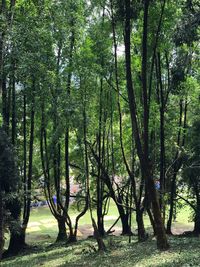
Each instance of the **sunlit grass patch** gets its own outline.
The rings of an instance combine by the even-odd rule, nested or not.
[[[75,244],[66,246],[65,244],[49,246],[49,243],[44,244],[39,244],[37,250],[27,251],[26,254],[11,258],[3,261],[1,266],[4,267],[29,267],[44,266],[51,267],[55,266],[78,267],[110,267],[114,266],[119,267],[152,267],[156,266],[173,267],[192,266],[196,267],[200,266],[200,242],[199,238],[189,238],[171,237],[169,238],[170,244],[170,250],[163,252],[161,252],[156,249],[156,241],[151,238],[146,242],[142,243],[138,243],[136,237],[133,237],[130,245],[128,241],[128,237],[124,237],[109,236],[105,240],[107,252],[102,254],[96,251],[97,247],[96,243],[94,239],[89,239],[75,243]]]

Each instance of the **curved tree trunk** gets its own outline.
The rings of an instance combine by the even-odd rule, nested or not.
[[[119,213],[122,225],[122,234],[125,235],[129,235],[131,234],[131,230],[129,224],[129,217],[130,216],[126,215],[123,205],[122,207],[122,203],[120,200],[116,195],[112,184],[109,176],[104,167],[101,163],[98,156],[95,152],[91,146],[90,147],[90,148],[95,159],[101,168],[102,174],[102,178],[109,191],[110,195],[111,199],[112,198],[116,205]]]

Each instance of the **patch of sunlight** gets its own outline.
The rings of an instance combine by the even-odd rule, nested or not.
[[[28,224],[28,228],[29,227],[41,226],[41,223],[39,222],[31,222]]]
[[[52,219],[44,219],[40,220],[40,222],[45,224],[48,223],[55,223],[55,220],[51,218]]]
[[[57,226],[57,223],[55,222],[51,222],[47,224],[43,224],[42,226],[46,228],[48,228],[52,226]]]
[[[36,226],[34,227],[28,227],[27,232],[27,233],[39,231],[41,230],[40,227]]]
[[[105,216],[104,219],[105,221],[116,220],[118,219],[118,216],[113,216],[109,215],[111,216]]]
[[[159,254],[148,256],[145,258],[139,261],[135,266],[138,267],[149,267],[156,266],[154,267],[167,266],[172,266],[179,261],[179,255],[174,254],[169,251],[165,251],[167,252],[161,252],[160,256]],[[182,266],[181,264],[180,266]]]
[[[84,235],[78,230],[77,231],[77,236],[79,236],[79,237]]]
[[[59,258],[53,260],[49,260],[48,258],[47,262],[44,262],[39,265],[43,265],[45,267],[54,267],[63,265],[65,263],[65,259],[64,261],[63,257]]]

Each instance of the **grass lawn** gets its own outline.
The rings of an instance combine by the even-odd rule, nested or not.
[[[29,225],[27,231],[27,243],[37,247],[32,248],[19,256],[2,261],[1,266],[19,267],[38,266],[75,266],[73,267],[90,266],[98,267],[103,266],[122,266],[126,267],[139,266],[143,267],[148,266],[200,266],[200,240],[197,238],[190,238],[170,237],[170,250],[166,252],[160,252],[156,250],[156,244],[155,239],[150,238],[146,243],[137,243],[137,238],[133,236],[131,245],[128,242],[128,237],[114,236],[110,236],[105,239],[107,250],[106,254],[100,254],[95,251],[96,243],[92,238],[86,239],[83,229],[88,229],[92,232],[91,222],[89,213],[86,213],[81,219],[79,225],[79,242],[68,247],[64,244],[60,245],[52,245],[57,235],[57,223],[47,207],[41,207],[32,209]],[[173,225],[174,232],[177,233],[192,229],[193,223],[188,221],[190,213],[190,209],[186,207],[178,213],[177,220]],[[105,218],[105,228],[108,229],[115,221],[118,217],[118,213],[114,203],[111,203],[109,211]],[[120,220],[114,228],[118,234],[122,231]],[[133,232],[136,231],[136,224],[134,215],[133,213],[132,226]],[[148,217],[146,215],[144,218],[146,228],[148,229],[150,225]],[[71,209],[71,218],[74,220],[77,214]]]
[[[52,215],[48,207],[41,207],[32,209],[28,228],[27,233],[27,243],[33,243],[36,241],[52,241],[56,238],[58,229],[57,227],[57,223],[55,219]],[[190,209],[186,207],[178,213],[176,222],[172,225],[175,233],[180,233],[186,230],[191,230],[193,226],[193,223],[188,221],[190,213]],[[79,239],[86,238],[82,230],[84,228],[90,230],[92,235],[92,229],[90,216],[88,211],[79,221],[79,231],[78,235]],[[112,201],[110,204],[110,208],[107,215],[105,217],[105,229],[109,229],[111,225],[115,222],[118,217],[118,212],[115,205]],[[121,224],[120,219],[114,228],[119,235],[121,228]],[[136,231],[136,227],[135,214],[133,214],[132,222],[132,226],[133,232]],[[144,220],[146,228],[150,227],[150,224],[148,216],[144,216]],[[74,222],[77,212],[73,209],[71,209],[70,215]],[[96,213],[94,211],[93,216],[95,217]]]
[[[27,240],[26,238],[28,244],[32,244],[36,242],[52,242],[56,239],[58,229],[57,227],[57,223],[55,219],[52,215],[48,207],[41,207],[39,208],[34,208],[31,210],[31,214],[29,223],[27,231]],[[176,230],[175,233],[180,233],[186,230],[192,229],[193,223],[188,221],[189,213],[190,212],[189,208],[184,208],[179,214],[178,212],[177,221],[173,225]],[[92,229],[90,216],[88,212],[79,220],[79,226],[78,239],[84,239],[85,237],[84,231],[81,230],[86,228],[92,235]],[[118,217],[118,212],[115,203],[111,202],[109,211],[105,218],[105,228],[108,229],[115,221]],[[114,228],[118,235],[121,231],[121,224],[120,219]],[[133,213],[132,226],[133,232],[136,231],[135,215]],[[70,213],[72,220],[74,220],[77,214],[73,208]],[[145,225],[147,228],[151,225],[147,216],[144,217]],[[94,211],[94,216],[96,215]]]
[[[170,244],[171,248],[165,252],[156,251],[156,243],[154,239],[150,239],[144,243],[137,243],[135,236],[129,245],[127,237],[111,236],[106,238],[105,242],[107,247],[107,252],[103,254],[95,251],[96,245],[95,241],[92,239],[83,240],[67,247],[66,245],[62,244],[55,246],[49,246],[49,244],[38,245],[38,247],[16,257],[13,257],[2,261],[1,266],[4,267],[34,267],[39,266],[54,267],[58,266],[75,267],[110,267],[114,266],[119,267],[143,267],[158,266],[169,267],[173,266],[182,267],[187,267],[192,266],[196,267],[200,266],[200,242],[199,238],[190,238],[170,237]]]
[[[34,242],[36,239],[38,242],[38,238],[42,240],[55,239],[57,234],[58,229],[56,220],[55,219],[51,213],[48,207],[41,207],[39,208],[34,208],[32,209],[29,223],[27,231],[27,242],[30,243]],[[105,228],[108,229],[115,222],[118,217],[118,212],[116,206],[112,202],[108,213],[105,217]],[[85,226],[85,228],[91,229],[91,235],[92,233],[91,219],[88,211],[79,221],[79,227],[82,228]],[[73,223],[78,213],[74,209],[70,209],[70,218],[71,216]],[[121,224],[119,220],[116,226],[117,229],[121,228]],[[79,231],[78,235],[80,239],[84,238],[84,237],[80,231]],[[93,215],[95,218],[95,211]]]

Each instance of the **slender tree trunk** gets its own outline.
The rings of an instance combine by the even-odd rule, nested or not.
[[[24,91],[23,102],[23,166],[23,188],[24,192],[23,205],[24,205],[23,210],[23,218],[27,217],[26,216],[26,208],[27,204],[26,199],[26,193],[27,175],[27,125],[26,118],[27,114],[26,107],[26,94]]]
[[[107,116],[105,114],[105,105],[103,108],[103,98],[105,94],[104,95],[103,84],[104,80],[102,76],[102,74],[99,75],[101,75],[100,79],[100,83],[99,110],[99,122],[98,143],[98,150],[100,162],[104,165],[105,165],[105,133]],[[101,169],[98,163],[98,167],[97,188],[97,223],[98,231],[100,236],[104,236],[105,234],[104,224],[103,207],[103,194],[104,188],[103,181],[101,178]],[[105,8],[103,6],[103,12],[101,25],[102,33],[104,30],[105,9]],[[101,63],[101,68],[104,69],[104,55],[102,54],[100,59]],[[103,119],[103,115],[104,113],[104,117]],[[103,134],[102,132],[103,129]]]
[[[182,158],[180,155],[180,151],[179,151],[181,147],[184,147],[185,143],[185,132],[187,121],[187,99],[185,103],[184,114],[184,121],[182,125],[183,109],[183,100],[181,99],[179,104],[180,108],[179,123],[179,128],[177,140],[177,144],[178,146],[175,157],[174,156],[173,171],[172,178],[170,186],[170,201],[169,205],[170,205],[169,217],[167,223],[167,228],[166,232],[169,234],[172,234],[171,227],[172,227],[172,223],[174,211],[174,200],[176,196],[176,182],[177,174],[182,165]],[[183,125],[183,129],[182,142],[181,139],[181,128]]]
[[[8,124],[7,111],[7,91],[6,82],[6,78],[4,74],[4,73],[1,74],[2,78],[2,111],[3,123],[3,127],[6,133],[9,134]]]
[[[149,1],[146,0],[144,3],[144,19],[143,46],[143,54],[142,73],[143,89],[144,121],[144,130],[143,135],[144,141],[144,145],[142,148],[141,138],[138,125],[137,111],[134,91],[132,79],[131,60],[131,45],[130,41],[131,33],[131,27],[130,20],[131,16],[130,11],[131,9],[130,0],[126,0],[125,3],[125,47],[126,69],[127,91],[128,91],[129,105],[131,115],[131,119],[134,136],[141,167],[142,175],[145,179],[145,182],[148,194],[148,198],[152,204],[152,209],[155,223],[157,239],[157,247],[163,250],[169,247],[161,215],[158,199],[156,193],[155,185],[153,179],[149,160],[148,149],[148,122],[149,118],[148,109],[148,99],[146,82],[147,62],[147,25],[148,11]]]
[[[4,43],[5,37],[7,33],[7,25],[9,25],[11,30],[13,18],[13,9],[15,5],[15,1],[13,0],[10,1],[10,11],[8,8],[8,4],[6,0],[1,0],[0,3],[0,12],[1,20],[5,20],[5,23],[2,23],[1,31],[0,36],[0,93],[2,93],[2,108],[3,126],[7,134],[9,135],[10,106],[9,92],[7,86],[6,81],[7,83],[7,75],[6,71],[4,67],[4,50],[5,46]]]
[[[156,235],[156,229],[154,219],[151,211],[149,207],[147,207],[147,211],[151,224],[153,230],[153,234]]]
[[[21,244],[22,242],[24,247],[25,245],[25,241],[26,231],[28,224],[30,216],[31,195],[32,182],[33,162],[33,155],[34,151],[33,147],[34,141],[34,137],[35,117],[35,80],[33,80],[32,94],[31,113],[30,137],[29,150],[29,158],[28,173],[27,178],[25,172],[24,174],[24,178],[25,180],[26,178],[24,190],[25,189],[24,195],[25,193],[24,211],[23,215],[22,230],[21,235],[22,233],[22,238]],[[26,97],[24,94],[24,171],[26,171],[26,117],[25,119],[26,113]]]
[[[131,230],[129,224],[129,219],[128,221],[129,216],[126,216],[126,215],[121,198],[116,195],[114,190],[109,176],[101,162],[98,156],[94,151],[92,147],[90,146],[92,153],[95,159],[100,166],[101,167],[102,175],[101,180],[102,178],[109,191],[111,197],[114,201],[117,207],[120,217],[122,225],[122,234],[127,235],[131,234]]]
[[[65,193],[65,203],[64,207],[65,211],[62,212],[68,215],[68,211],[70,202],[70,176],[69,161],[70,163],[69,156],[69,122],[70,124],[69,118],[70,118],[68,113],[67,116],[66,126],[65,135],[65,184],[66,188]],[[67,80],[67,97],[70,101],[71,89],[72,74],[73,58],[73,53],[75,41],[74,21],[74,18],[72,18],[71,23],[71,29],[70,44],[69,63],[68,73]],[[70,218],[69,217],[70,223],[68,224],[70,233],[69,235],[68,242],[75,242],[76,240],[76,229],[73,233],[73,229]]]
[[[169,205],[170,205],[169,217],[167,223],[167,228],[166,230],[167,234],[172,234],[171,227],[172,227],[172,223],[174,211],[174,200],[176,193],[176,178],[177,174],[176,171],[174,171],[173,176],[171,181],[170,194],[170,201]]]
[[[103,212],[102,207],[102,185],[101,172],[101,168],[99,163],[98,165],[98,169],[97,186],[97,224],[100,236],[104,236],[105,231],[104,230]],[[99,124],[98,143],[98,156],[101,163],[104,156],[105,155],[102,155],[105,150],[104,149],[102,150],[102,128],[102,103],[103,85],[103,78],[101,78],[100,95],[99,117]],[[104,147],[104,144],[103,145]]]
[[[162,212],[163,218],[163,222],[165,218],[165,206],[164,202],[165,186],[165,173],[166,169],[165,162],[165,107],[166,103],[165,99],[163,86],[162,77],[161,60],[160,53],[157,54],[156,62],[156,66],[157,86],[157,94],[159,107],[160,115],[160,194],[159,198],[160,202],[160,208]]]
[[[164,121],[164,113],[163,108],[161,108],[160,113],[160,149],[160,193],[161,191],[160,198],[160,207],[163,213],[163,219],[164,221],[165,207],[164,201],[165,185],[165,170],[166,172],[165,163],[165,138]]]
[[[2,108],[3,126],[3,127],[7,134],[8,133],[7,120],[7,101],[6,82],[6,78],[4,68],[4,43],[5,33],[5,29],[2,28],[0,35],[0,93],[2,93]],[[2,0],[0,4],[0,15],[1,15],[3,19],[6,19],[6,1],[4,0]]]
[[[24,207],[23,220],[22,225],[21,227],[20,216],[21,211],[20,209],[17,213],[13,211],[15,217],[13,218],[15,219],[17,223],[14,227],[12,225],[10,228],[10,239],[9,246],[8,250],[6,254],[10,255],[11,254],[16,254],[26,246],[25,239],[26,231],[30,215],[31,193],[32,174],[33,158],[33,152],[34,132],[34,128],[35,106],[35,81],[33,81],[33,97],[31,107],[31,122],[30,135],[29,156],[29,163],[28,176],[25,185],[24,189],[25,189]],[[18,207],[20,204],[16,203],[19,201],[16,201],[15,205]],[[26,133],[26,131],[24,127],[24,136]],[[25,101],[24,106],[26,103]],[[24,108],[25,110],[25,105]],[[12,216],[12,211],[11,214]]]
[[[1,181],[0,183],[0,259],[1,261],[2,253],[3,253],[4,241],[3,226],[3,195],[1,187]]]
[[[122,226],[122,235],[128,235],[132,234],[129,223],[129,217],[125,212],[125,208],[124,210],[123,204],[120,197],[117,197],[114,191],[111,183],[110,180],[109,175],[108,177],[104,179],[106,185],[109,190],[111,198],[112,198],[116,205],[119,213]],[[104,174],[105,176],[105,173]]]
[[[118,205],[118,210],[120,215],[122,226],[122,235],[130,235],[132,234],[129,223],[129,214],[127,214],[123,211],[125,210],[120,209],[120,208]]]
[[[68,149],[69,143],[69,129],[67,124],[67,129],[65,133],[65,182],[66,186],[65,195],[66,199],[65,200],[65,205],[63,205],[61,190],[61,151],[60,138],[58,134],[54,136],[53,143],[53,168],[54,182],[54,186],[56,193],[56,203],[54,204],[49,203],[50,207],[51,205],[52,212],[57,221],[58,225],[58,233],[57,237],[56,242],[67,241],[66,224],[66,215],[69,203],[69,194],[70,190],[69,179],[69,153]],[[54,107],[53,128],[55,134],[59,125],[59,118],[57,104],[58,106],[59,93],[58,89],[60,85],[59,75],[60,73],[60,66],[62,47],[62,42],[59,42],[58,46],[57,65],[56,63],[57,69],[56,73],[57,75],[57,82],[55,90],[54,101]],[[51,194],[48,198],[52,198]]]
[[[129,223],[129,215],[125,213],[124,207],[122,206],[122,202],[118,200],[116,201],[115,197],[117,196],[114,196],[114,198],[112,197],[115,202],[119,213],[122,226],[122,235],[130,235],[132,234],[131,229]]]
[[[84,144],[84,149],[85,167],[86,184],[88,195],[89,208],[92,224],[94,231],[94,236],[97,242],[99,251],[103,252],[107,249],[106,248],[101,235],[100,236],[99,230],[95,221],[92,214],[92,205],[90,195],[89,175],[89,167],[88,154],[87,135],[87,126],[86,107],[86,92],[84,92],[83,107],[83,126]]]
[[[138,231],[138,240],[141,241],[145,241],[147,239],[147,235],[145,230],[143,216],[143,212],[137,208],[136,211],[136,219]]]
[[[69,114],[67,114],[67,118],[65,136],[65,178],[66,190],[65,194],[66,200],[65,205],[66,211],[68,210],[70,197],[70,182],[69,163],[69,118],[70,118]],[[73,54],[75,42],[74,20],[74,19],[75,18],[72,18],[71,23],[71,29],[70,44],[69,63],[67,81],[67,98],[70,99],[71,91],[72,70],[73,62]]]
[[[122,152],[123,161],[125,165],[127,172],[129,175],[134,180],[131,182],[135,183],[134,178],[129,167],[125,154],[123,140],[122,118],[122,117],[120,101],[120,91],[119,80],[118,69],[117,50],[117,44],[115,26],[116,28],[116,23],[114,18],[113,9],[113,0],[110,1],[111,5],[111,14],[112,22],[111,20],[112,25],[112,29],[113,39],[114,50],[115,74],[115,80],[117,92],[117,102],[119,117],[120,140],[121,154]],[[130,235],[132,234],[131,230],[131,226],[129,225],[128,218],[130,216],[126,216],[124,209],[118,202],[117,204],[118,201],[114,202],[116,203],[120,217],[122,225],[122,234],[125,235]],[[136,195],[135,188],[133,188],[133,195],[137,196]],[[137,197],[133,198],[136,202]]]
[[[4,36],[5,34],[3,30],[0,33],[0,93],[2,93],[2,101],[4,96],[3,93],[3,58],[4,60],[3,56],[3,52],[4,40]],[[5,2],[6,4],[5,0],[2,0],[0,4],[0,17],[1,15],[3,19],[4,15],[5,11]],[[2,114],[4,114],[4,112],[3,107],[5,106],[2,106]]]
[[[165,250],[169,248],[164,226],[161,214],[159,203],[157,196],[157,195],[154,182],[152,177],[148,170],[151,168],[147,166],[147,171],[145,175],[147,183],[149,198],[150,199],[152,204],[152,208],[155,226],[157,241],[157,247],[162,250]]]
[[[132,234],[129,223],[129,217],[125,212],[125,208],[124,210],[123,204],[120,197],[117,197],[115,193],[112,185],[110,179],[110,177],[104,172],[105,173],[101,174],[105,176],[104,181],[107,186],[107,187],[109,190],[111,198],[112,198],[116,205],[120,216],[120,218],[122,225],[122,235],[128,235]]]
[[[61,148],[60,144],[58,144],[57,155],[57,189],[56,187],[57,193],[57,210],[60,215],[57,219],[58,225],[58,235],[56,241],[56,242],[63,241],[67,241],[66,224],[66,215],[65,217],[66,212],[64,207],[63,206],[62,202],[62,198],[60,186],[61,175],[60,171],[61,155]]]
[[[69,164],[69,129],[68,125],[67,125],[65,133],[65,187],[66,185],[65,196],[66,200],[65,201],[65,205],[66,211],[68,210],[70,198],[70,181]]]
[[[15,146],[16,138],[16,100],[15,79],[15,64],[13,60],[12,61],[13,66],[12,77],[12,84],[11,82],[12,88],[12,142],[13,146]]]

